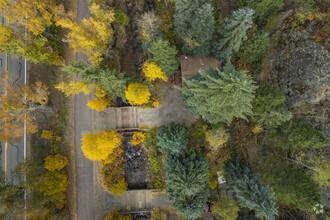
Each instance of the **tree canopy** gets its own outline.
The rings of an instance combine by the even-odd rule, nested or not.
[[[108,96],[112,99],[119,97],[125,102],[126,102],[125,90],[127,90],[128,84],[132,82],[140,81],[139,80],[136,74],[118,73],[114,70],[107,69],[103,69],[97,66],[93,65],[85,65],[81,62],[71,62],[63,65],[62,70],[71,74],[81,74],[83,80],[93,85],[102,87],[106,91]]]
[[[208,176],[208,164],[206,159],[201,153],[192,151],[193,152],[186,153],[179,156],[175,155],[169,155],[168,159],[165,162],[165,166],[167,170],[166,179],[167,177],[167,192],[171,201],[173,201],[173,206],[177,211],[178,214],[187,219],[195,219],[201,216],[202,210],[207,200],[209,193],[207,184]]]
[[[292,115],[290,111],[288,111],[285,105],[285,97],[283,91],[276,89],[271,86],[260,86],[256,91],[256,96],[252,103],[253,109],[253,118],[260,124],[264,125],[268,127],[276,127],[287,121],[291,119]]]
[[[49,93],[48,88],[46,85],[39,81],[34,84],[26,85],[21,87],[18,83],[9,81],[4,78],[0,78],[0,87],[3,88],[0,93],[0,116],[1,120],[0,125],[0,141],[11,141],[15,142],[19,138],[23,136],[24,130],[22,124],[26,121],[26,126],[27,132],[32,133],[37,132],[37,125],[34,120],[32,113],[38,109],[43,108],[48,101],[48,97]]]
[[[101,132],[96,134],[94,133],[85,134],[82,139],[82,147],[81,147],[84,154],[88,159],[93,160],[101,161],[107,159],[107,158],[114,150],[115,149],[121,146],[122,140],[122,135],[118,133],[113,130],[105,131],[105,130]]]
[[[281,200],[288,205],[293,205],[297,208],[307,211],[311,211],[316,204],[321,202],[321,198],[320,193],[317,186],[309,176],[303,170],[294,167],[288,164],[284,161],[276,160],[270,158],[266,158],[261,165],[263,168],[262,177],[264,181],[272,187],[275,193],[277,199]]]
[[[115,11],[111,8],[104,9],[98,4],[93,1],[89,7],[91,17],[87,19],[83,19],[79,25],[75,20],[75,18],[67,16],[62,18],[57,21],[57,24],[64,28],[68,29],[70,31],[66,37],[67,37],[71,47],[77,52],[82,52],[89,56],[89,60],[94,64],[99,64],[102,60],[104,55],[105,56],[111,57],[110,51],[110,47],[114,32],[111,25],[115,19]]]
[[[234,66],[229,62],[227,62],[223,69],[214,69],[210,68],[207,70],[200,70],[198,75],[184,80],[184,86],[181,88],[183,99],[187,109],[196,117],[202,116],[204,119],[213,124],[222,122],[230,124],[234,116],[235,117],[239,117],[246,118],[247,116],[252,114],[252,101],[255,97],[254,93],[257,88],[254,84],[254,82],[251,76],[245,74],[245,71],[241,71],[235,70]]]
[[[45,168],[50,171],[60,170],[64,168],[68,163],[68,158],[60,154],[56,154],[54,155],[50,155],[45,158]]]
[[[225,60],[230,59],[234,54],[238,52],[242,44],[247,38],[246,31],[252,26],[253,20],[252,22],[254,12],[252,9],[246,8],[242,8],[232,13],[232,18],[225,18],[224,23],[221,28],[217,32],[220,38],[215,39],[214,43],[215,51],[214,50],[215,55],[218,59]]]
[[[141,105],[146,104],[149,102],[151,94],[147,86],[137,82],[133,82],[129,84],[127,90],[125,90],[125,94],[128,101],[131,105]]]
[[[178,70],[179,64],[179,60],[177,56],[178,51],[177,50],[175,46],[170,44],[168,41],[159,37],[159,38],[151,42],[150,46],[148,49],[148,54],[149,60],[155,62],[161,67],[163,72],[168,76],[174,74],[175,71]]]
[[[210,51],[211,47],[210,43],[214,30],[214,25],[215,23],[213,15],[213,9],[211,0],[199,0],[189,1],[189,3],[185,0],[174,0],[175,4],[174,25],[174,31],[179,41],[184,43],[182,49],[184,53],[197,56],[202,56],[207,55]]]
[[[283,149],[289,150],[300,151],[307,148],[313,148],[315,149],[324,147],[328,144],[328,140],[321,131],[315,129],[312,125],[308,123],[303,119],[293,119],[292,121],[288,121],[281,125],[280,127],[272,129],[267,133],[267,139],[269,143],[279,147]]]
[[[272,188],[262,183],[259,175],[253,173],[248,165],[240,161],[239,157],[234,157],[226,163],[224,168],[225,176],[227,182],[231,188],[236,194],[240,200],[240,206],[248,208],[255,211],[255,215],[259,218],[274,219],[278,215],[278,211],[275,207],[275,195]]]
[[[188,143],[188,133],[189,135],[188,129],[186,129],[183,125],[172,123],[168,124],[165,128],[161,128],[157,137],[158,143],[157,141],[158,150],[162,153],[178,155],[184,153],[186,149],[186,147]]]

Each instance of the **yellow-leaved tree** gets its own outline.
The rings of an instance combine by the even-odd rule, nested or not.
[[[106,96],[106,90],[102,88],[99,86],[97,86],[96,89],[95,96],[99,98],[102,98]]]
[[[137,82],[133,82],[129,84],[127,90],[125,90],[125,94],[128,101],[131,105],[142,105],[148,103],[150,99],[151,94],[147,86]]]
[[[131,140],[132,145],[138,145],[144,141],[145,139],[145,134],[142,132],[134,132],[133,136],[132,137],[132,142]]]
[[[50,171],[60,170],[64,168],[68,163],[68,158],[60,154],[56,154],[54,155],[50,155],[45,158],[45,168]]]
[[[114,149],[120,147],[122,142],[122,138],[123,138],[121,134],[114,131],[115,130],[111,130],[105,131],[105,130],[101,132],[96,134],[94,133],[85,134],[83,138],[82,139],[82,150],[84,154],[88,159],[92,160],[101,161],[107,159],[108,156],[113,153]]]
[[[145,76],[148,81],[154,81],[158,78],[166,82],[168,81],[168,79],[164,72],[162,71],[161,67],[160,67],[154,62],[150,62],[147,60],[143,65],[142,70]]]
[[[99,85],[98,87],[97,85],[95,94],[96,98],[93,100],[89,100],[87,104],[87,106],[91,109],[99,111],[103,111],[106,107],[110,106],[111,103],[109,98],[107,97],[106,96],[106,91],[102,88]]]
[[[62,139],[61,138],[59,134],[59,131],[57,130],[43,130],[43,131],[40,137],[44,139],[50,140],[54,142],[58,142]]]
[[[45,196],[52,198],[56,201],[56,207],[61,210],[66,203],[66,198],[65,194],[69,183],[68,178],[64,170],[57,170],[53,171],[47,171],[40,176],[40,180],[39,191]]]
[[[62,63],[62,59],[59,48],[63,43],[57,34],[53,31],[56,24],[56,20],[61,17],[65,18],[66,14],[63,6],[58,4],[56,1],[48,0],[0,0],[0,10],[2,14],[6,19],[6,26],[3,24],[0,25],[0,51],[14,54],[17,56],[22,56],[35,63],[43,62],[44,63],[58,65]]]
[[[72,81],[68,83],[64,82],[61,82],[56,85],[55,88],[59,90],[65,94],[67,96],[71,96],[69,95],[76,94],[82,92],[86,95],[88,94],[92,91],[92,87],[87,84],[87,82],[79,81],[73,82],[75,81]]]
[[[98,111],[103,111],[106,107],[110,106],[110,99],[106,97],[101,97],[103,98],[96,98],[93,100],[89,100],[87,104],[87,106],[91,109]]]
[[[25,27],[27,31],[32,33],[34,35],[38,35],[44,32],[47,26],[51,26],[58,16],[64,12],[63,6],[57,4],[56,1],[48,0],[0,0],[0,9],[4,17],[6,17],[7,22],[10,24],[16,23],[16,26],[20,26]]]
[[[110,8],[106,10],[102,9],[100,5],[94,2],[89,7],[92,16],[88,19],[84,19],[78,24],[73,17],[66,16],[61,19],[56,23],[64,28],[69,29],[70,33],[66,36],[72,48],[77,52],[82,52],[89,56],[90,61],[95,64],[99,64],[102,59],[102,56],[109,55],[109,45],[113,40],[113,36],[114,32],[111,25],[115,19],[115,14],[114,9]]]

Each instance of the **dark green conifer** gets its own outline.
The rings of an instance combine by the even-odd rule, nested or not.
[[[202,210],[207,200],[209,193],[207,184],[208,176],[208,163],[204,156],[200,152],[192,152],[186,153],[179,156],[173,155],[169,155],[168,159],[165,162],[165,166],[167,170],[167,191],[170,199],[173,203],[173,207],[177,209],[177,213],[186,219],[195,219],[201,216]]]
[[[227,162],[224,168],[225,176],[227,182],[231,188],[236,194],[240,201],[240,206],[248,208],[255,211],[256,217],[260,218],[264,218],[268,220],[275,220],[275,216],[279,214],[275,206],[275,196],[271,188],[263,183],[262,183],[259,175],[252,172],[248,165],[240,161],[239,157],[234,157]]]
[[[186,147],[188,143],[188,129],[187,129],[182,125],[176,124],[173,122],[169,124],[164,128],[160,129],[159,133],[157,137],[158,141],[157,143],[158,149],[161,153],[172,154],[178,155],[184,153],[186,149]]]
[[[180,43],[183,43],[182,51],[190,55],[203,56],[209,54],[211,47],[210,43],[214,30],[214,25],[215,23],[213,15],[213,9],[211,0],[174,0],[175,4],[174,25],[175,29],[174,30],[177,37]]]
[[[233,118],[236,117],[246,118],[247,116],[252,114],[252,107],[251,103],[254,98],[256,87],[251,76],[245,74],[245,71],[237,71],[230,62],[228,62],[222,70],[209,68],[208,70],[201,70],[199,75],[184,80],[184,85],[181,89],[183,98],[187,109],[196,117],[202,116],[204,119],[213,124],[222,122],[230,124]]]

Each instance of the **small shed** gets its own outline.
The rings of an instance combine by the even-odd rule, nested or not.
[[[219,61],[214,57],[210,55],[205,56],[201,57],[196,57],[184,55],[182,55],[181,57],[180,55],[181,69],[181,75],[183,79],[185,78],[189,78],[198,74],[200,69],[208,69],[209,66],[216,68],[218,65]]]

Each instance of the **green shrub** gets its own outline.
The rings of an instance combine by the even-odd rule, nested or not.
[[[315,149],[325,147],[328,143],[327,139],[322,132],[316,129],[310,124],[306,122],[302,119],[294,119],[291,121],[287,121],[281,126],[277,128],[271,129],[267,134],[267,139],[270,144],[274,145],[286,150],[290,150],[299,151],[308,148],[313,148]]]
[[[212,213],[214,213],[221,216],[223,220],[236,220],[236,219],[238,216],[239,207],[236,203],[235,200],[224,194],[223,192],[219,192],[217,195],[217,200],[215,203],[214,207],[212,207]]]
[[[274,15],[278,14],[278,11],[282,9],[284,4],[283,5],[283,0],[241,0],[239,4],[242,7],[248,7],[254,10],[255,12],[255,18],[257,22],[259,24],[267,18],[272,15]]]
[[[157,141],[157,136],[159,132],[159,127],[152,127],[149,131],[145,133],[146,138],[145,139],[145,144],[146,150],[147,150],[149,155],[152,155],[157,153],[158,152]]]
[[[150,156],[150,163],[152,174],[153,174],[152,179],[152,187],[158,189],[162,189],[163,187],[161,168],[161,163],[159,159],[156,154]]]
[[[210,147],[213,151],[217,150],[225,145],[228,141],[230,136],[226,129],[213,129],[211,130],[206,131],[205,136],[206,142],[207,140],[210,146]]]
[[[217,188],[218,184],[218,176],[216,172],[211,172],[213,173],[209,173],[208,178],[208,186],[212,189],[213,189]]]
[[[105,216],[104,220],[131,220],[133,219],[131,215],[124,215],[119,212],[122,210],[118,209],[113,209],[115,210],[108,211],[106,217]]]
[[[161,67],[163,71],[166,75],[170,75],[174,74],[175,71],[178,70],[179,64],[179,60],[177,56],[178,51],[177,50],[175,46],[170,44],[168,41],[161,38],[158,38],[158,39],[154,41],[150,44],[150,48],[148,48],[148,54],[149,60],[155,62]]]
[[[280,15],[278,14],[274,15],[273,15],[269,17],[266,20],[266,24],[265,29],[268,33],[269,32],[275,29],[279,23],[280,19]]]
[[[253,117],[258,123],[268,127],[276,127],[287,121],[291,119],[292,115],[290,111],[288,111],[285,105],[285,99],[283,91],[277,89],[271,86],[260,86],[256,91],[256,96],[252,103],[253,109]]]
[[[248,34],[248,38],[242,45],[239,52],[238,51],[238,56],[241,61],[246,62],[250,64],[255,62],[259,62],[263,57],[268,47],[269,43],[269,38],[267,33],[263,31],[258,31]]]
[[[127,15],[120,9],[116,9],[115,14],[115,20],[122,25],[125,26],[129,25],[129,19]]]

